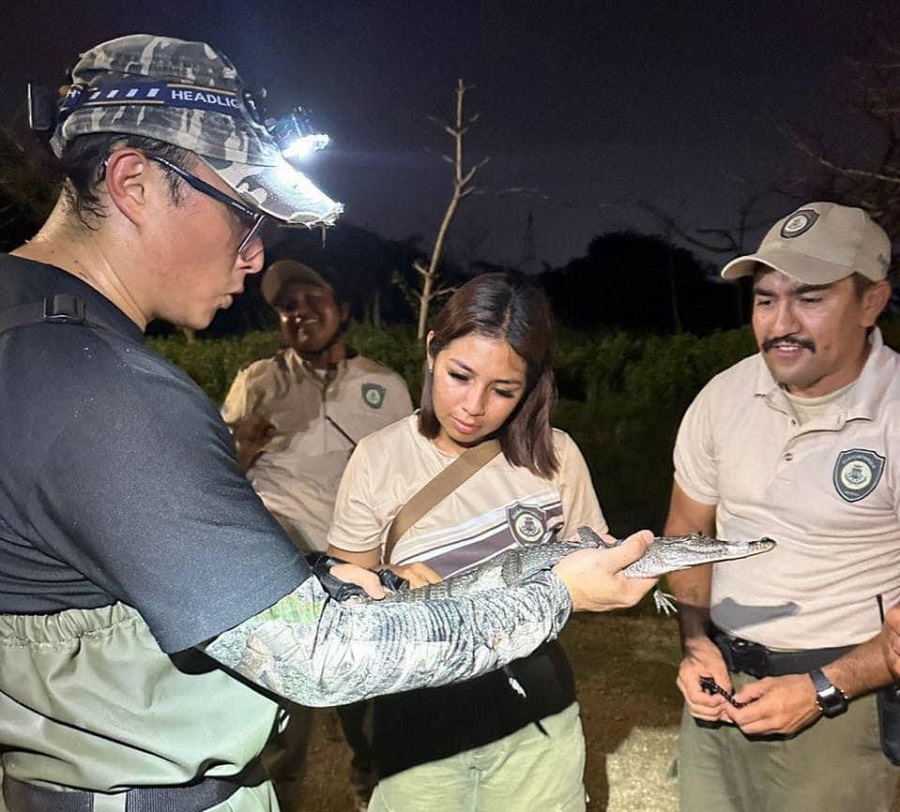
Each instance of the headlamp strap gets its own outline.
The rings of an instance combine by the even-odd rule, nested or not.
[[[243,108],[243,95],[230,90],[197,86],[180,83],[122,82],[94,88],[81,84],[72,85],[59,107],[59,122],[64,119],[75,110],[81,108],[102,108],[126,104],[200,110],[219,113],[244,120],[247,116]]]

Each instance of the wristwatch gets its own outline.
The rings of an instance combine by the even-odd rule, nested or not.
[[[848,707],[848,700],[845,694],[828,679],[820,669],[815,669],[808,673],[816,691],[816,701],[824,717],[832,718],[845,712]]]

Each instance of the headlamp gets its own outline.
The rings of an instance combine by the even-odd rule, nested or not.
[[[56,123],[59,98],[49,87],[36,83],[28,82],[27,87],[27,102],[30,129],[40,132],[52,132]]]
[[[28,83],[29,124],[33,130],[50,133],[74,110],[84,106],[97,108],[121,103],[136,104],[205,110],[235,117],[248,117],[264,127],[268,132],[287,161],[296,162],[325,147],[331,138],[314,127],[309,111],[299,106],[280,118],[266,118],[262,111],[262,100],[266,94],[264,90],[256,94],[244,91],[242,104],[240,94],[216,89],[193,87],[183,84],[155,82],[121,82],[92,89],[80,84],[70,85],[63,97],[41,85]]]
[[[298,106],[283,116],[276,118],[267,118],[264,113],[264,101],[267,94],[265,88],[260,88],[254,92],[248,90],[244,92],[244,106],[251,118],[267,130],[275,142],[285,159],[292,163],[301,161],[312,153],[326,147],[330,142],[330,136],[318,130],[314,124],[312,115],[308,109]]]
[[[308,111],[301,107],[297,107],[288,114],[277,119],[269,119],[265,121],[265,125],[287,160],[301,160],[314,152],[322,149],[328,145],[331,139],[328,135],[317,130]]]

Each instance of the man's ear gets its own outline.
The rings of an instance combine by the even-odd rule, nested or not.
[[[880,280],[866,289],[863,295],[864,323],[865,327],[873,326],[877,321],[880,315],[889,302],[892,291],[890,283],[886,280]]]
[[[126,147],[114,150],[105,161],[105,174],[103,182],[105,186],[110,205],[123,214],[126,218],[134,223],[141,223],[146,216],[148,201],[149,160],[138,150]]]

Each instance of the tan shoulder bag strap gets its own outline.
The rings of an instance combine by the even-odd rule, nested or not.
[[[383,562],[389,563],[394,548],[397,542],[411,526],[449,495],[498,454],[501,450],[500,442],[493,438],[466,450],[411,497],[398,511],[388,531],[383,554]]]

